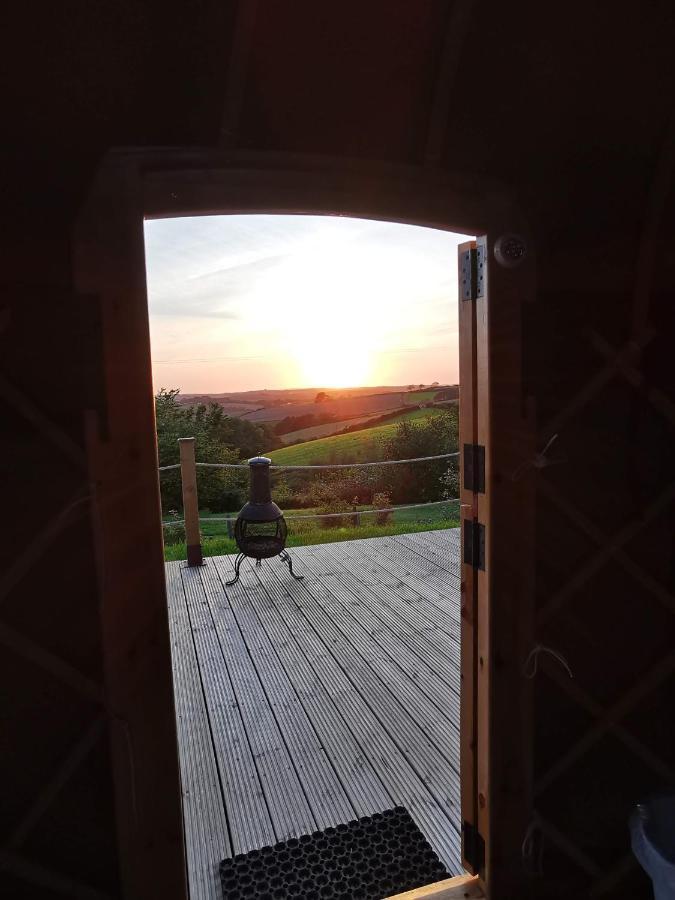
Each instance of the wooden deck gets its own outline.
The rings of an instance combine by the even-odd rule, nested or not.
[[[294,569],[305,578],[295,582],[278,558],[257,569],[246,561],[239,585],[225,589],[224,582],[233,575],[233,556],[208,558],[204,567],[188,569],[183,562],[166,565],[188,868],[192,900],[222,897],[217,870],[220,859],[399,805],[407,808],[452,875],[460,872],[459,710],[459,529],[293,548]]]

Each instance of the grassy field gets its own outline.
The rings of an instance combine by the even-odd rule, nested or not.
[[[392,417],[390,421],[387,424],[397,423],[401,421],[411,421],[428,418],[439,413],[441,410],[431,407],[427,408],[417,408],[404,412]]]
[[[289,533],[287,543],[288,547],[337,542],[350,540],[459,527],[459,509],[456,503],[449,510],[447,506],[432,507],[428,510],[403,510],[396,513],[394,521],[383,525],[372,524],[363,524],[359,526],[347,525],[329,528],[321,527],[315,519],[303,524],[303,530],[299,530],[296,522],[288,521]],[[225,524],[213,522],[210,527],[207,520],[202,522],[202,549],[205,556],[224,555],[238,553],[235,541],[224,534]],[[164,546],[165,561],[186,560],[186,548],[184,543]],[[221,533],[214,533],[216,526],[221,526]],[[362,523],[366,523],[369,516],[362,516]],[[416,521],[413,514],[417,514]]]
[[[437,413],[433,408],[412,410],[400,414],[393,420],[384,424],[341,435],[334,435],[278,449],[265,454],[277,465],[306,465],[336,462],[374,461],[382,458],[381,443],[395,434],[398,421],[426,418]]]
[[[440,389],[433,389],[431,390],[426,390],[410,392],[404,395],[405,402],[408,404],[416,404],[429,402],[433,400]]]
[[[342,431],[349,426],[366,423],[370,420],[379,416],[378,412],[364,416],[319,425],[311,426],[281,435],[280,437],[283,442],[287,444],[295,442],[313,440],[336,434]]]

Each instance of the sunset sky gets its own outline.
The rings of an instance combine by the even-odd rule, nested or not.
[[[155,387],[178,388],[187,393],[218,393],[266,388],[337,387],[458,381],[457,344],[457,245],[467,237],[422,227],[337,217],[242,215],[151,220],[145,223],[146,255],[154,381]]]

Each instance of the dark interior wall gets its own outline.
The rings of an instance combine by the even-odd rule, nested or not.
[[[447,89],[443,168],[497,178],[514,191],[534,233],[539,290],[526,321],[525,377],[536,411],[540,447],[555,433],[551,468],[527,471],[537,484],[536,577],[539,641],[564,654],[574,679],[543,658],[535,682],[535,783],[545,778],[534,801],[545,832],[541,874],[531,881],[534,895],[568,897],[573,889],[613,897],[648,896],[645,878],[629,863],[626,818],[635,799],[671,780],[675,761],[672,723],[675,572],[673,566],[673,314],[675,206],[671,183],[670,113],[673,103],[673,9],[668,2],[644,4],[493,5],[473,12]],[[98,618],[98,587],[84,449],[83,411],[96,404],[102,372],[95,315],[74,289],[70,237],[74,220],[101,157],[112,146],[213,146],[220,130],[234,17],[233,4],[205,2],[170,7],[132,3],[23,7],[0,62],[9,91],[3,114],[0,339],[0,391],[5,519],[0,586],[1,771],[10,772],[0,811],[1,883],[10,897],[79,896],[69,878],[116,897],[119,883]],[[314,153],[412,163],[422,162],[447,26],[456,7],[442,2],[321,5],[264,0],[253,25],[236,144],[250,150]],[[629,348],[606,379],[607,353]],[[611,710],[620,727],[607,731],[605,716]]]
[[[92,356],[97,331],[73,291],[70,275],[67,219],[46,212],[45,222],[37,209],[26,215],[15,205],[3,209],[0,397],[5,510],[0,569],[0,673],[2,717],[0,763],[6,782],[0,816],[2,843],[0,882],[8,897],[37,897],[77,893],[69,879],[117,892],[118,870],[109,757],[103,701],[103,678],[98,619],[96,562],[90,525],[89,483],[83,443],[82,411],[96,382],[99,366]]]
[[[579,231],[559,213],[549,234],[543,221],[534,232],[543,239],[538,265],[540,289],[526,325],[526,378],[535,400],[540,447],[557,434],[549,454],[554,465],[537,473],[536,584],[536,640],[563,654],[572,672],[572,680],[551,656],[543,661],[535,685],[535,806],[546,827],[555,826],[569,842],[568,847],[544,836],[543,873],[554,897],[590,885],[606,896],[650,896],[646,881],[630,857],[627,821],[636,801],[673,784],[674,750],[672,720],[675,619],[672,535],[675,518],[673,499],[673,367],[669,355],[673,331],[672,194],[659,177],[659,167],[673,160],[666,127],[653,144],[651,161],[608,153],[602,168],[583,178],[587,206],[578,205]],[[576,179],[562,173],[560,179],[572,185]]]

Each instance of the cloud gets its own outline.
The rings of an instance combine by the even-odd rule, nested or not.
[[[258,279],[273,269],[285,259],[284,254],[272,254],[263,257],[221,267],[213,271],[195,275],[185,275],[181,278],[175,278],[163,289],[151,290],[151,314],[159,316],[172,316],[196,318],[239,319],[243,317],[247,299],[254,290]]]
[[[193,284],[207,282],[214,279],[230,278],[239,279],[243,277],[247,279],[272,268],[280,261],[286,258],[286,254],[278,253],[265,255],[245,262],[235,263],[221,267],[213,271],[190,277],[186,280]]]

